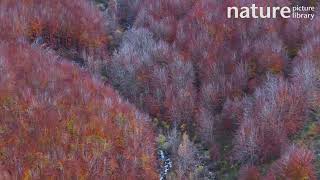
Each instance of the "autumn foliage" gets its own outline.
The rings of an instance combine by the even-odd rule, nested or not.
[[[57,56],[52,52],[22,44],[11,44],[1,43],[0,48],[0,66],[1,71],[0,86],[1,148],[1,163],[13,178],[29,178],[42,179],[46,177],[59,178],[68,178],[103,179],[107,178],[116,179],[121,179],[129,177],[133,179],[152,179],[156,178],[153,133],[148,124],[150,120],[147,116],[139,112],[132,106],[122,100],[110,87],[106,87],[93,78],[89,74],[66,62],[57,62]]]
[[[85,48],[98,48],[103,46],[107,42],[106,29],[105,25],[103,22],[103,16],[93,5],[83,0],[67,0],[69,1],[57,0],[44,1],[38,0],[4,0],[0,2],[0,15],[1,23],[0,27],[1,31],[0,35],[1,39],[15,40],[23,38],[26,38],[33,41],[40,37],[54,48],[59,48],[63,47],[68,48],[75,48],[79,50]]]
[[[170,45],[163,41],[157,42],[152,38],[152,35],[146,28],[130,29],[124,36],[118,52],[116,52],[107,67],[108,77],[110,77],[111,83],[115,87],[126,97],[132,102],[142,109],[149,113],[153,116],[173,123],[187,122],[191,123],[194,111],[194,103],[195,91],[193,87],[193,82],[194,74],[192,64],[184,61],[180,55],[172,51]]]
[[[306,107],[307,101],[303,95],[304,91],[297,86],[294,86],[288,83],[283,80],[272,77],[269,77],[265,85],[255,91],[253,101],[245,98],[243,120],[237,132],[237,135],[234,142],[235,144],[235,150],[236,158],[240,158],[241,162],[261,160],[264,160],[279,156],[282,148],[285,147],[289,137],[297,132],[302,127],[306,117]]]
[[[315,172],[315,168],[313,164],[313,162],[315,159],[313,152],[309,150],[302,147],[295,146],[291,146],[281,157],[278,161],[273,164],[270,171],[268,176],[271,177],[277,178],[294,179],[292,180],[305,179],[314,180],[316,179]]]
[[[5,177],[42,179],[46,177],[60,178],[109,179],[154,179],[158,177],[157,172],[156,146],[153,133],[158,132],[162,143],[159,148],[167,147],[166,152],[173,162],[167,178],[179,179],[198,178],[216,179],[234,178],[227,172],[231,169],[239,179],[317,179],[313,164],[316,158],[313,154],[314,147],[306,142],[306,147],[292,146],[293,142],[300,138],[311,121],[319,122],[320,102],[319,78],[320,28],[319,9],[313,20],[288,18],[266,19],[229,19],[225,16],[227,8],[231,6],[242,7],[254,3],[258,6],[293,6],[298,5],[318,6],[316,1],[276,0],[232,1],[205,0],[0,0],[0,139],[0,176]],[[157,129],[151,128],[151,120]],[[72,64],[70,60],[81,65]]]
[[[241,168],[239,174],[239,179],[242,180],[257,180],[261,179],[261,176],[259,170],[254,166],[245,166]]]

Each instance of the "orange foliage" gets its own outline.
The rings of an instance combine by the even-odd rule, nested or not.
[[[307,149],[300,147],[293,146],[288,149],[288,151],[271,167],[269,175],[270,174],[274,174],[272,175],[274,176],[281,179],[286,179],[299,180],[304,179],[315,180],[316,178],[315,173],[315,169],[313,163],[315,157],[314,156],[313,152]]]
[[[6,170],[19,179],[23,178],[42,179],[46,178],[87,179],[133,179],[156,179],[154,136],[148,121],[150,121],[148,117],[140,113],[132,106],[125,102],[110,88],[91,78],[89,74],[66,62],[60,63],[54,59],[58,58],[51,52],[46,52],[39,48],[33,48],[25,44],[2,44],[0,46],[0,71],[4,76],[0,76],[0,160],[3,165],[2,169]],[[1,176],[7,176],[4,170]]]
[[[0,26],[1,31],[0,34],[1,39],[12,40],[16,40],[22,37],[27,38],[32,41],[39,37],[44,38],[45,42],[56,48],[60,47],[71,48],[96,48],[103,47],[106,42],[107,43],[105,26],[102,14],[91,4],[84,0],[70,0],[66,1],[62,0],[52,0],[48,1],[34,0],[2,0],[0,3],[0,21],[2,22]]]

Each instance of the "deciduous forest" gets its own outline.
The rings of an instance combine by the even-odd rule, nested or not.
[[[320,178],[320,17],[319,12],[320,2],[315,0],[122,0],[0,0],[0,180],[26,180],[59,179],[92,180],[99,179],[122,180],[203,180],[315,180]],[[249,5],[254,3],[258,6],[315,6],[314,20],[288,18],[254,19],[227,19],[227,7]]]

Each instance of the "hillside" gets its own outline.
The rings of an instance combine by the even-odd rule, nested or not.
[[[238,179],[242,180],[261,179],[318,179],[320,175],[319,139],[320,135],[320,70],[320,31],[319,2],[314,0],[298,1],[294,0],[248,1],[192,0],[1,0],[0,5],[0,149],[0,179],[168,179]],[[226,16],[228,7],[249,6],[253,3],[261,7],[297,7],[302,6],[315,8],[313,19],[277,18],[264,19],[258,18],[230,18]]]

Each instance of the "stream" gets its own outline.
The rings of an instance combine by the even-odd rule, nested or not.
[[[168,173],[172,167],[172,162],[167,152],[166,152],[161,149],[159,149],[158,152],[158,156],[160,163],[160,180],[166,180],[166,177]]]

